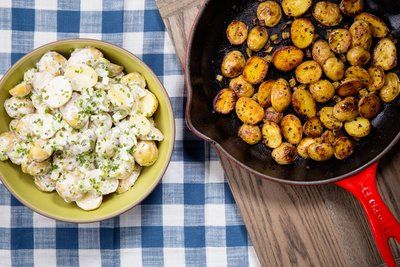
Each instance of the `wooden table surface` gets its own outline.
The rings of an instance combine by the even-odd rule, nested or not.
[[[382,261],[376,248],[360,205],[349,193],[334,185],[314,186],[290,186],[259,179],[244,171],[238,170],[224,155],[219,155],[228,181],[262,266],[375,266],[382,265]],[[178,57],[183,61],[187,40],[189,36],[192,24],[204,0],[156,0],[161,14],[175,46]],[[400,214],[400,143],[380,162],[378,177],[378,182],[383,198],[398,219]],[[392,250],[400,265],[400,245],[392,242]]]

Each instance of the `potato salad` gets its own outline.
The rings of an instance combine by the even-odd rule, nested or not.
[[[13,163],[21,166],[23,172],[33,176],[34,183],[38,189],[47,192],[56,191],[67,203],[74,202],[83,210],[93,210],[101,205],[103,196],[114,192],[123,193],[129,190],[134,184],[143,168],[154,164],[158,156],[157,142],[163,141],[164,136],[156,126],[152,117],[158,107],[158,101],[154,94],[146,88],[146,81],[140,73],[136,72],[125,74],[123,67],[112,63],[104,57],[101,51],[93,47],[76,48],[68,59],[54,51],[45,52],[35,67],[26,71],[22,81],[9,91],[11,97],[4,102],[4,107],[7,113],[12,119],[9,125],[9,131],[0,134],[0,161],[9,160]]]

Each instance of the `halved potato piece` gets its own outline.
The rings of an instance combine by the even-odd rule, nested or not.
[[[330,130],[326,130],[326,132],[325,130],[321,136],[321,138],[324,143],[333,144],[335,138],[335,134],[334,132]]]
[[[315,142],[316,141],[312,138],[308,137],[302,139],[297,147],[297,151],[298,155],[305,159],[309,158],[309,156],[307,150],[309,145]]]
[[[311,7],[312,1],[310,0],[283,0],[281,4],[284,12],[287,16],[297,17],[302,15],[303,14]]]
[[[237,98],[236,94],[235,93],[232,89],[223,89],[215,96],[213,106],[215,111],[222,114],[227,114],[231,112],[234,109]]]
[[[329,43],[324,40],[320,39],[313,44],[312,52],[312,56],[315,61],[316,61],[322,66],[328,58],[333,57],[335,57],[335,55],[330,49]]]
[[[264,82],[259,86],[259,87],[257,95],[257,100],[260,105],[264,108],[270,106],[271,104],[271,94],[272,88],[275,82],[274,80],[269,80]]]
[[[269,27],[273,27],[277,25],[281,19],[282,15],[281,7],[280,6],[277,2],[273,1],[266,1],[260,3],[257,8],[257,17],[260,21],[264,21],[265,26]]]
[[[264,117],[264,122],[267,121],[271,121],[277,123],[277,124],[280,123],[280,122],[283,117],[283,113],[277,111],[271,106],[265,110]]]
[[[370,80],[367,88],[368,88],[369,91],[373,92],[378,90],[382,88],[385,82],[385,74],[383,68],[379,66],[373,66],[368,69],[368,72],[370,76]]]
[[[280,128],[278,124],[274,122],[270,121],[265,121],[262,127],[262,132],[263,142],[267,147],[271,148],[275,148],[279,146],[282,142],[282,137]]]
[[[323,25],[328,26],[334,26],[338,25],[341,21],[342,20],[342,16],[338,5],[334,3],[326,1],[321,1],[317,3],[316,4],[313,11],[313,16],[317,21]]]
[[[32,90],[32,88],[31,84],[27,83],[24,81],[9,90],[10,95],[17,97],[24,97],[30,94]]]
[[[310,144],[307,149],[307,152],[310,158],[316,161],[325,161],[329,159],[333,156],[334,152],[332,145],[325,143],[321,143],[315,142],[311,144]]]
[[[314,39],[314,36],[315,30],[314,26],[310,20],[306,18],[298,18],[293,21],[291,27],[291,39],[294,45],[299,48],[303,49],[307,47],[311,44]]]
[[[283,71],[289,71],[293,69],[299,65],[302,61],[304,56],[304,54],[302,50],[294,46],[284,46],[279,48],[274,52],[274,53],[272,57],[272,62],[277,69]]]
[[[349,30],[350,33],[352,38],[352,46],[360,46],[368,50],[370,49],[372,42],[372,31],[369,23],[363,20],[356,20],[351,26]]]
[[[356,95],[361,89],[363,86],[363,85],[358,79],[354,78],[344,78],[346,79],[342,80],[339,86],[336,90],[336,91],[338,95],[343,97]]]
[[[308,119],[303,126],[303,131],[306,136],[311,137],[317,137],[321,136],[322,132],[323,132],[324,126],[318,117],[315,117]]]
[[[365,118],[360,117],[356,117],[353,121],[347,122],[343,125],[346,131],[349,135],[357,138],[361,138],[367,136],[369,133],[371,129],[371,125],[369,120]]]
[[[296,80],[301,83],[304,84],[309,84],[317,82],[320,79],[322,75],[322,70],[320,66],[317,62],[313,60],[308,60],[310,61],[305,61],[298,66],[295,71]]]
[[[261,26],[256,26],[250,30],[247,40],[247,45],[249,49],[255,52],[259,51],[264,47],[268,40],[268,33],[266,28]]]
[[[389,32],[389,28],[386,25],[381,19],[374,15],[369,13],[368,13],[365,12],[358,15],[353,19],[356,20],[363,20],[367,22],[371,25],[372,29],[372,33],[373,37],[381,38],[385,37],[388,33]]]
[[[364,86],[369,84],[370,78],[370,76],[367,70],[359,66],[351,66],[346,70],[345,75],[346,78],[351,78],[358,79]]]
[[[320,80],[317,82],[309,85],[309,89],[313,97],[316,101],[320,103],[324,103],[330,100],[335,94],[335,89],[331,82],[327,80]]]
[[[159,105],[157,97],[151,92],[149,90],[145,90],[145,96],[140,99],[139,109],[140,109],[141,114],[145,116],[146,117],[151,117],[157,110]]]
[[[351,45],[352,41],[352,39],[350,33],[347,29],[335,29],[331,31],[330,31],[328,35],[328,40],[330,48],[336,53],[340,54],[346,52],[347,52]]]
[[[342,128],[343,124],[343,123],[334,117],[333,112],[333,107],[323,107],[319,112],[319,118],[326,128],[330,130],[334,130]]]
[[[364,4],[363,0],[342,0],[339,6],[341,11],[345,14],[349,16],[353,16],[359,13],[363,10],[364,6]]]
[[[354,145],[350,139],[344,136],[343,136],[336,138],[333,145],[334,151],[334,155],[337,159],[342,160],[350,156],[354,151]]]
[[[279,112],[282,112],[288,108],[291,102],[291,91],[289,85],[287,81],[281,78],[280,77],[273,85],[271,91],[271,104],[274,109]]]
[[[330,79],[334,81],[337,81],[342,79],[344,75],[345,69],[344,63],[342,61],[335,57],[330,57],[332,58],[328,58],[323,65],[323,69],[326,76]]]
[[[281,127],[281,131],[284,138],[290,143],[294,145],[297,145],[301,141],[303,133],[303,130],[301,122],[299,118],[294,115],[290,114],[288,114],[282,118],[280,125]]]
[[[252,56],[247,62],[243,72],[243,76],[249,83],[253,84],[257,84],[262,82],[266,75],[268,71],[268,67],[269,67],[268,63],[264,58],[256,56]]]
[[[395,67],[397,64],[397,50],[395,45],[391,39],[387,38],[384,38],[379,41],[374,50],[373,55],[373,65],[382,67],[386,71],[391,69]]]
[[[300,89],[299,87],[292,95],[292,104],[297,114],[304,118],[311,118],[315,116],[316,116],[317,110],[316,102],[309,91],[305,89]]]
[[[369,61],[371,56],[368,50],[360,46],[354,46],[356,47],[352,47],[347,53],[346,57],[349,63],[354,66],[362,66],[366,65]]]
[[[335,104],[334,108],[333,109],[333,113],[334,117],[340,121],[352,121],[358,114],[357,100],[353,97],[347,97]]]
[[[255,125],[244,124],[239,128],[238,135],[239,137],[248,144],[251,145],[257,144],[261,139],[261,131],[259,127]]]
[[[246,97],[242,97],[237,100],[235,108],[236,112],[236,113],[239,119],[244,123],[253,125],[256,124],[262,120],[264,116],[264,111],[263,109],[257,102],[250,98]]]
[[[254,90],[253,85],[248,82],[244,79],[243,75],[241,75],[235,78],[230,81],[229,86],[230,89],[234,90],[238,98],[241,97],[250,97],[254,94]]]
[[[285,165],[293,163],[297,158],[298,157],[296,149],[296,147],[289,143],[283,142],[283,143],[272,151],[271,155],[274,160],[279,164],[281,165]]]
[[[230,78],[234,78],[240,75],[243,71],[245,67],[246,63],[246,61],[243,55],[240,51],[234,50],[225,55],[222,62],[221,67],[221,71],[224,76]]]
[[[378,96],[373,93],[372,93],[365,96],[361,97],[358,104],[358,109],[360,116],[369,119],[376,117],[379,112],[381,107],[381,103]]]
[[[228,26],[226,32],[227,37],[229,41],[232,45],[239,45],[243,44],[246,40],[248,35],[248,29],[247,25],[243,22],[242,21],[234,20]]]
[[[380,98],[383,102],[388,103],[392,101],[399,95],[400,91],[400,84],[399,77],[394,73],[387,73],[385,77],[385,82],[379,93]]]

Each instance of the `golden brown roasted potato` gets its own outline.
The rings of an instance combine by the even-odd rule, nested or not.
[[[332,57],[336,56],[335,55],[330,49],[329,43],[324,40],[320,39],[313,44],[312,52],[312,56],[315,61],[316,61],[322,66],[328,58]]]
[[[383,21],[379,18],[372,14],[364,12],[356,16],[354,20],[363,20],[367,22],[371,25],[372,29],[372,33],[373,37],[375,37],[382,38],[386,36],[389,31],[389,29]]]
[[[335,137],[335,133],[334,132],[330,130],[327,130],[322,133],[321,138],[323,143],[327,143],[332,145],[334,142]]]
[[[242,21],[234,20],[228,26],[226,32],[227,37],[229,41],[232,45],[239,45],[243,44],[246,40],[248,35],[248,29],[247,25],[243,22]]]
[[[291,102],[291,91],[288,83],[285,79],[279,78],[281,79],[276,80],[272,87],[271,92],[271,104],[274,109],[279,112],[283,112],[287,109]]]
[[[222,62],[221,67],[221,71],[223,75],[224,76],[230,78],[234,78],[240,75],[243,71],[246,64],[246,61],[243,55],[240,51],[234,50],[225,55]]]
[[[399,77],[394,73],[387,73],[385,77],[385,81],[384,86],[380,89],[379,94],[381,100],[386,103],[393,101],[399,94],[400,92],[400,86]]]
[[[243,72],[243,76],[249,83],[253,84],[257,84],[261,82],[265,77],[268,71],[268,63],[264,58],[256,56],[254,56],[250,58],[247,62]]]
[[[309,19],[305,18],[298,18],[293,21],[291,27],[291,39],[294,45],[299,48],[303,49],[307,47],[313,42],[314,38],[315,29],[312,23]]]
[[[303,131],[306,136],[311,137],[317,137],[321,136],[324,127],[322,123],[318,117],[314,117],[309,119],[308,119],[303,126]]]
[[[371,129],[371,125],[369,120],[365,118],[360,117],[356,117],[353,121],[347,122],[343,125],[346,131],[349,135],[357,138],[361,138],[367,136],[369,133]]]
[[[288,114],[282,118],[280,125],[281,125],[281,131],[284,138],[290,143],[294,145],[298,144],[301,140],[302,139],[303,131],[302,125],[300,119],[294,115],[290,114]]]
[[[315,142],[315,140],[314,139],[309,137],[304,137],[300,142],[297,147],[297,154],[301,157],[305,159],[309,158],[309,156],[307,150],[309,145]]]
[[[283,71],[289,71],[293,69],[299,65],[302,61],[304,56],[304,54],[302,50],[294,46],[282,46],[275,51],[272,57],[272,62],[277,69]]]
[[[345,78],[350,78],[359,80],[361,83],[361,84],[365,86],[369,84],[370,78],[370,76],[367,70],[359,66],[350,66],[345,72]]]
[[[266,2],[262,2],[258,5],[257,12],[257,17],[260,21],[264,21],[265,26],[269,27],[273,27],[277,25],[281,19],[282,15],[281,7],[280,6],[277,2],[273,1],[264,1]]]
[[[364,6],[363,0],[342,0],[339,6],[341,11],[345,14],[349,16],[354,16],[359,13],[363,10]]]
[[[283,142],[281,145],[274,149],[273,150],[271,154],[273,159],[279,164],[284,165],[290,164],[294,162],[297,158],[297,154],[296,147],[289,143]]]
[[[305,61],[298,66],[297,67],[295,71],[296,80],[300,83],[305,84],[309,84],[317,82],[321,77],[322,75],[322,70],[320,66],[317,62],[313,60],[308,60],[310,61]]]
[[[382,67],[386,71],[391,69],[395,67],[397,64],[397,52],[396,47],[392,40],[388,38],[384,38],[379,41],[374,50],[373,55],[373,65]]]
[[[248,35],[247,41],[247,45],[249,49],[255,52],[259,51],[264,47],[268,40],[268,33],[266,28],[261,26],[255,26],[255,27],[251,29]]]
[[[385,74],[383,68],[379,66],[373,66],[375,67],[370,67],[368,70],[369,76],[370,74],[370,80],[367,88],[368,88],[369,91],[374,92],[382,88],[385,82]]]
[[[313,97],[316,101],[320,103],[324,103],[332,99],[335,94],[335,89],[331,82],[327,80],[320,80],[317,82],[309,85],[309,89]]]
[[[350,47],[352,43],[352,39],[350,33],[347,29],[335,29],[331,31],[330,31],[328,35],[328,39],[329,45],[332,51],[339,54],[347,52]]]
[[[360,46],[367,50],[369,50],[371,46],[372,42],[372,31],[369,23],[363,20],[356,20],[351,26],[349,30],[350,33],[352,38],[352,46]]]
[[[265,121],[262,127],[262,132],[263,142],[267,147],[271,148],[275,148],[279,146],[282,142],[282,137],[280,127],[275,122],[269,121]]]
[[[352,121],[358,114],[357,100],[353,97],[347,97],[335,104],[335,105],[333,109],[333,114],[336,119],[343,122],[346,121]]]
[[[325,161],[331,158],[332,157],[334,152],[333,149],[332,145],[325,143],[321,143],[315,142],[311,144],[310,144],[307,149],[307,152],[310,158],[316,161]]]
[[[253,125],[256,124],[262,120],[264,115],[264,111],[262,107],[254,100],[250,98],[246,97],[242,97],[237,100],[235,108],[238,118],[244,123]]]
[[[342,61],[335,57],[330,57],[332,58],[328,58],[323,65],[323,69],[326,76],[330,79],[334,81],[337,81],[342,79],[344,75],[345,69],[344,63]]]
[[[315,117],[317,112],[317,108],[316,103],[310,92],[308,90],[299,88],[300,89],[295,90],[293,94],[292,95],[292,104],[294,109],[298,115],[299,115],[303,118],[310,118]]]
[[[267,121],[271,121],[277,123],[278,125],[283,117],[283,113],[277,111],[271,106],[265,110],[264,118],[264,122]]]
[[[356,95],[360,90],[363,86],[363,85],[358,79],[354,78],[346,78],[342,80],[336,91],[338,95],[343,97]]]
[[[239,137],[248,144],[251,145],[257,144],[261,139],[261,131],[259,127],[255,125],[244,124],[239,128],[238,135]]]
[[[268,107],[271,105],[271,94],[272,88],[275,82],[274,80],[269,80],[260,84],[257,95],[257,100],[258,102],[263,108]]]
[[[239,76],[231,80],[229,84],[229,88],[233,90],[236,94],[238,98],[243,97],[250,97],[254,94],[254,90],[253,85],[248,82],[244,79],[242,75]]]
[[[328,26],[334,26],[338,25],[341,21],[342,20],[342,16],[338,5],[334,3],[326,1],[319,1],[321,2],[317,2],[312,13],[314,18],[320,23],[323,25]]]
[[[323,107],[319,112],[319,118],[325,127],[330,130],[334,130],[342,128],[343,124],[342,122],[335,118],[335,117],[333,114],[333,107]]]
[[[281,4],[284,12],[287,16],[297,17],[300,16],[306,12],[310,7],[312,3],[312,1],[310,0],[283,0]]]
[[[342,160],[350,156],[354,151],[354,145],[350,139],[344,136],[343,136],[336,138],[333,145],[334,151],[334,155],[337,159]]]
[[[354,46],[356,47],[352,47],[347,53],[346,57],[349,63],[354,66],[362,66],[366,65],[369,61],[371,56],[369,52],[367,50],[360,46]]]
[[[358,109],[360,116],[368,119],[372,119],[377,116],[379,112],[381,107],[381,103],[379,99],[379,97],[372,93],[365,96],[361,97],[358,104]]]
[[[223,89],[215,96],[213,106],[215,111],[222,114],[227,114],[231,112],[234,109],[237,98],[235,92],[231,89]]]

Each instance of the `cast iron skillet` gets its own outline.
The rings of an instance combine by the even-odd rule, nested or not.
[[[228,50],[239,49],[245,54],[244,47],[233,47],[228,43],[225,32],[227,25],[234,19],[239,19],[246,22],[250,26],[255,23],[258,0],[208,0],[200,12],[194,25],[188,47],[185,68],[185,76],[188,93],[188,99],[186,109],[186,121],[190,130],[203,139],[214,144],[216,148],[236,162],[240,168],[244,168],[261,178],[272,180],[289,184],[306,185],[330,183],[334,182],[352,192],[360,201],[364,208],[377,244],[383,259],[390,266],[396,266],[388,244],[389,237],[395,237],[400,243],[400,225],[381,199],[377,190],[375,181],[377,162],[388,150],[393,147],[400,137],[400,103],[399,98],[391,103],[384,106],[382,112],[372,121],[373,129],[368,137],[363,139],[357,143],[354,154],[346,160],[340,161],[332,159],[324,163],[300,159],[295,164],[283,166],[276,163],[271,157],[271,150],[261,144],[254,146],[249,146],[237,137],[237,131],[241,124],[234,114],[222,116],[213,112],[212,101],[217,92],[224,87],[228,87],[226,82],[222,85],[215,80],[223,57]],[[365,10],[375,14],[384,19],[393,28],[392,34],[398,37],[400,22],[400,3],[396,0],[365,0]],[[271,64],[266,78],[274,80],[278,77],[291,78],[293,74],[286,74],[276,71]],[[284,14],[281,23],[272,29],[268,30],[270,34],[281,31],[288,18]],[[326,34],[327,28],[317,26],[310,13],[311,8],[305,16],[309,17],[317,27],[317,31],[320,36]],[[351,25],[352,19],[344,16],[340,26]],[[291,40],[284,40],[278,45],[284,45]],[[394,71],[399,74],[398,66]]]

